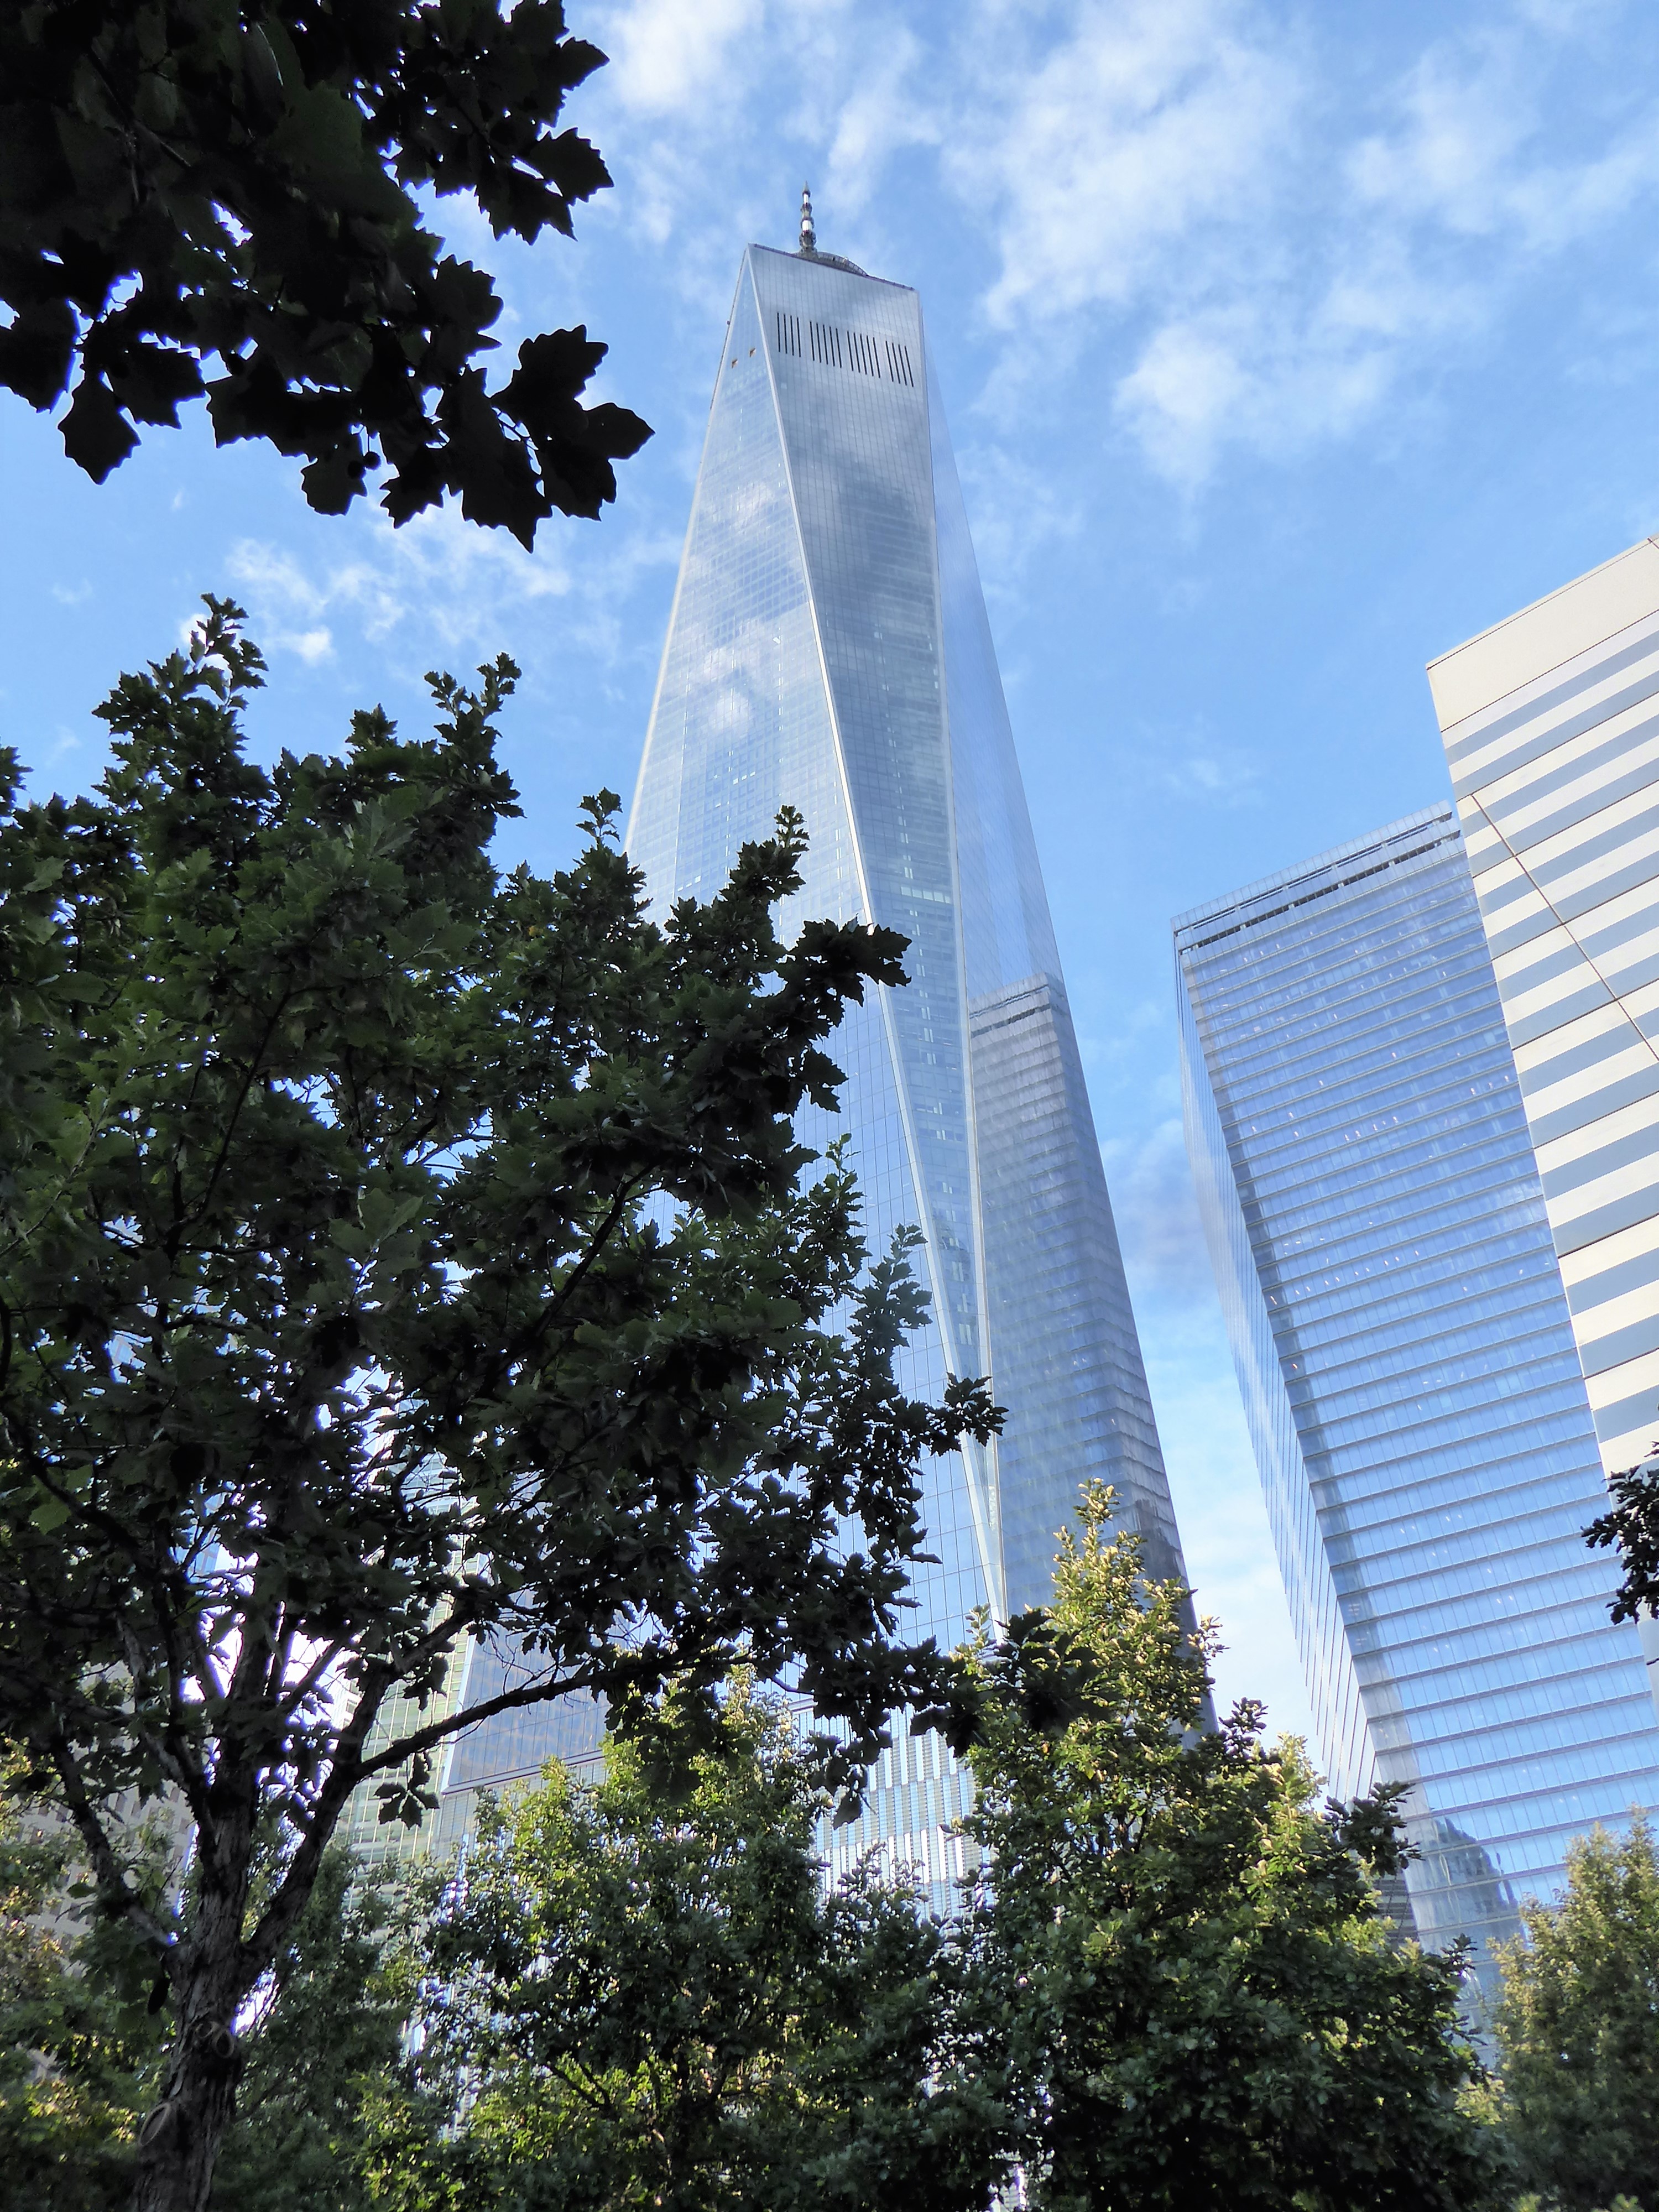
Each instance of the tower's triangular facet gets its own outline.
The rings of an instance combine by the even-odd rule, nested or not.
[[[809,915],[875,920],[908,939],[907,988],[879,993],[838,1031],[834,1048],[848,1076],[840,1117],[808,1116],[809,1142],[848,1130],[875,1244],[904,1222],[921,1229],[933,1320],[908,1358],[909,1387],[936,1392],[948,1374],[988,1374],[1008,1419],[998,1449],[935,1468],[926,1504],[933,1566],[918,1575],[916,1627],[952,1642],[979,1603],[1003,1615],[1046,1595],[1055,1532],[1073,1516],[1079,1484],[1097,1476],[1117,1486],[1124,1518],[1146,1535],[1155,1571],[1180,1571],[1178,1547],[1101,1164],[964,513],[927,354],[918,295],[812,250],[793,256],[753,246],[744,258],[720,368],[628,842],[654,900],[714,892],[744,839],[765,836],[781,803],[800,809],[813,842],[787,927]],[[835,1856],[884,1838],[940,1881],[951,1865],[944,1831],[961,1809],[961,1781],[936,1743],[898,1730],[867,1812]]]

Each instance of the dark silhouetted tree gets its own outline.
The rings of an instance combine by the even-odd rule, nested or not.
[[[898,1389],[893,1360],[925,1309],[903,1249],[868,1267],[851,1179],[833,1162],[812,1182],[791,1119],[805,1099],[832,1107],[840,1078],[822,1042],[871,983],[900,981],[900,939],[860,925],[811,924],[786,948],[772,912],[799,885],[799,823],[743,851],[725,890],[653,921],[599,798],[580,860],[552,881],[495,872],[488,848],[515,797],[495,759],[493,720],[514,673],[498,662],[476,694],[435,678],[436,736],[404,740],[380,714],[359,714],[344,757],[284,756],[269,774],[246,756],[241,716],[262,664],[218,605],[185,651],[122,682],[105,707],[115,761],[90,797],[24,805],[9,760],[0,787],[0,1723],[72,1820],[107,1913],[143,1939],[173,2026],[161,2100],[144,2126],[137,2203],[195,2212],[234,2101],[240,2010],[292,1937],[349,1793],[374,1783],[389,1818],[419,1814],[428,1759],[462,1716],[373,1733],[392,1698],[429,1699],[465,1638],[509,1638],[529,1663],[471,1719],[575,1691],[603,1695],[624,1733],[673,1680],[683,1726],[714,1725],[719,1686],[737,1663],[792,1679],[842,1735],[843,1771],[873,1755],[887,1712],[937,1692],[938,1656],[899,1637],[925,1458],[994,1425],[989,1401],[966,1381],[930,1408]],[[193,1874],[179,1919],[127,1885],[108,1809],[133,1796],[176,1801],[196,1826]]]
[[[422,221],[422,194],[469,194],[499,239],[572,232],[572,208],[611,181],[595,149],[558,121],[565,99],[605,58],[566,30],[561,0],[290,0],[263,8],[229,0],[33,0],[0,9],[0,381],[40,410],[73,392],[61,427],[69,456],[100,483],[137,443],[137,425],[177,424],[179,404],[204,393],[217,441],[260,439],[306,462],[301,481],[313,508],[342,512],[383,465],[382,504],[397,523],[453,493],[470,520],[507,527],[528,547],[539,521],[556,512],[592,517],[616,492],[613,463],[636,452],[648,428],[624,408],[580,398],[606,349],[580,326],[529,337],[510,375],[490,385],[483,365],[501,305],[489,274],[450,255]]]

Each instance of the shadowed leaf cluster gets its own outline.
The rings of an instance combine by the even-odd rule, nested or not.
[[[849,1001],[903,975],[891,933],[817,922],[783,945],[772,915],[799,883],[800,823],[743,852],[724,890],[652,920],[599,794],[575,866],[551,880],[495,872],[489,844],[517,802],[493,750],[511,663],[484,670],[477,691],[435,677],[436,733],[405,740],[380,713],[359,714],[345,755],[250,758],[242,723],[262,663],[216,603],[189,648],[121,683],[106,706],[114,763],[92,795],[25,805],[9,757],[0,770],[0,1720],[71,1819],[100,1890],[166,1973],[172,2040],[158,2114],[145,2137],[156,2203],[199,2203],[235,2094],[238,2014],[293,1932],[351,1790],[378,1790],[386,1818],[419,1818],[435,1751],[463,1721],[427,1705],[469,1638],[514,1651],[512,1678],[470,1721],[574,1691],[604,1695],[618,1730],[645,1724],[665,1681],[707,1718],[733,1664],[793,1678],[842,1736],[832,1757],[846,1776],[875,1753],[887,1712],[938,1692],[939,1657],[901,1635],[925,1460],[995,1425],[985,1393],[963,1381],[933,1407],[903,1395],[893,1363],[926,1310],[905,1244],[870,1266],[854,1184],[837,1158],[811,1167],[792,1120],[805,1100],[832,1108],[841,1076],[823,1046]],[[107,1809],[128,1795],[173,1803],[196,1829],[194,1875],[180,1929],[125,1889]]]
[[[134,448],[138,425],[177,424],[179,404],[204,394],[217,441],[256,438],[303,460],[305,496],[320,512],[343,512],[383,465],[382,504],[398,523],[453,493],[471,520],[507,527],[528,547],[539,521],[556,512],[592,517],[616,493],[613,464],[638,450],[648,428],[623,407],[580,398],[606,350],[580,326],[529,337],[510,375],[490,387],[482,364],[501,306],[489,274],[448,254],[422,220],[420,194],[469,193],[498,237],[572,232],[572,208],[611,181],[598,152],[574,130],[556,128],[565,99],[605,58],[566,30],[561,0],[297,0],[262,9],[228,0],[21,0],[0,11],[0,381],[41,410],[73,392],[61,428],[69,456],[100,483]]]

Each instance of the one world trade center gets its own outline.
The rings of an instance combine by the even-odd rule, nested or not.
[[[914,1630],[952,1644],[979,1605],[1002,1619],[1048,1596],[1054,1538],[1091,1477],[1115,1486],[1121,1522],[1140,1532],[1153,1574],[1181,1573],[1178,1540],[1112,1217],[969,532],[915,293],[817,250],[805,198],[799,252],[747,251],[728,326],[627,841],[654,904],[717,891],[744,842],[769,836],[781,805],[798,808],[811,836],[803,887],[780,921],[785,937],[811,916],[884,923],[908,939],[905,988],[879,990],[844,1020],[830,1047],[847,1075],[839,1115],[805,1114],[802,1138],[819,1149],[846,1131],[872,1250],[915,1224],[932,1317],[907,1355],[907,1387],[935,1396],[949,1375],[988,1376],[1006,1423],[994,1447],[933,1463],[924,1510],[934,1564],[917,1572]],[[835,1840],[833,1862],[881,1842],[937,1885],[957,1870],[949,1827],[963,1809],[961,1778],[938,1742],[899,1728],[855,1826]]]

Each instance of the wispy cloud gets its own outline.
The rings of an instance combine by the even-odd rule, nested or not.
[[[1108,1142],[1102,1149],[1123,1254],[1137,1297],[1178,1298],[1210,1289],[1211,1279],[1179,1113],[1176,1112],[1139,1134]]]
[[[951,137],[945,170],[965,204],[984,211],[998,264],[982,307],[1006,341],[999,375],[1018,383],[1050,367],[1057,333],[1081,374],[1104,372],[1114,422],[1157,472],[1191,494],[1235,451],[1280,461],[1352,436],[1494,325],[1522,276],[1659,192],[1659,102],[1574,131],[1550,97],[1563,46],[1617,12],[1609,6],[1520,5],[1431,44],[1379,82],[1343,82],[1336,48],[1299,29],[1284,10],[1233,0],[1075,0],[1049,9],[1010,10],[996,0],[975,20],[997,27],[998,82],[969,86],[966,124]]]
[[[404,666],[414,655],[421,665],[513,647],[518,653],[547,627],[546,612],[557,605],[559,642],[567,651],[574,642],[602,657],[623,649],[622,622],[630,582],[641,568],[672,563],[678,544],[642,531],[594,535],[580,562],[567,559],[556,525],[532,556],[501,532],[482,532],[447,508],[421,516],[396,531],[381,517],[366,514],[339,544],[340,557],[309,564],[290,549],[250,538],[235,544],[228,558],[230,579],[250,608],[263,642],[314,665],[332,652],[332,626],[348,619],[362,639]]]
[[[1046,321],[1094,306],[1125,307],[1165,289],[1171,259],[1190,253],[1197,240],[1212,254],[1217,229],[1237,236],[1269,211],[1309,94],[1304,72],[1285,37],[1232,0],[1079,0],[1068,9],[1025,10],[998,4],[983,10],[974,30],[986,60],[984,82],[972,90],[969,125],[946,155],[947,171],[960,196],[988,208],[1000,267],[985,297],[988,313],[1003,326],[1026,314]]]
[[[751,58],[761,46],[764,0],[633,0],[633,4],[604,11],[603,36],[611,59],[606,88],[624,108],[646,116],[681,118],[696,105],[715,105],[730,93],[732,72],[746,52]]]
[[[330,627],[319,619],[334,594],[307,576],[293,554],[272,545],[244,539],[231,549],[227,565],[231,580],[249,603],[264,649],[277,653],[291,653],[308,665],[315,665],[333,654],[333,638]]]
[[[1155,771],[1157,781],[1173,795],[1204,805],[1229,807],[1254,803],[1261,795],[1262,773],[1260,763],[1232,748],[1212,742],[1164,759]]]
[[[1130,453],[1188,500],[1236,459],[1283,465],[1419,413],[1447,372],[1490,337],[1529,276],[1659,194],[1659,106],[1584,60],[1615,61],[1632,0],[1492,0],[1413,44],[1410,25],[1371,14],[1356,28],[1273,0],[975,0],[951,13],[840,0],[600,0],[593,29],[615,58],[595,88],[599,134],[626,185],[629,229],[666,254],[665,276],[686,300],[725,297],[736,233],[787,239],[796,164],[811,168],[827,231],[840,248],[880,267],[890,240],[906,262],[916,249],[902,207],[921,174],[953,204],[961,242],[979,253],[983,437],[1010,449],[1009,425],[1095,387],[1101,447]],[[994,576],[1000,531],[1017,566],[1022,542],[1065,529],[1064,513],[1025,514],[1018,486],[986,483],[975,506]]]

